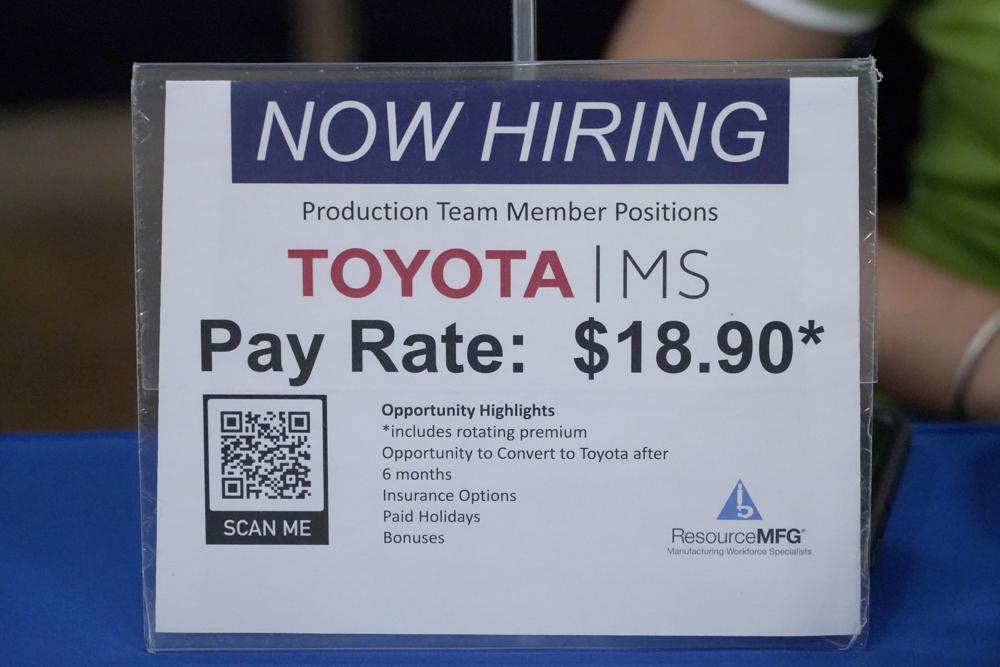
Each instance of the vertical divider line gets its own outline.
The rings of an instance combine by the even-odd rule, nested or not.
[[[596,298],[596,303],[600,304],[601,286],[601,249],[600,245],[595,245],[595,280],[596,288],[595,292]]]

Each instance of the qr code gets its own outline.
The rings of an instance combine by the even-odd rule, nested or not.
[[[275,411],[270,410],[262,412],[224,411],[220,413],[221,465],[222,498],[304,499],[311,495],[309,475],[311,467],[311,449],[309,445],[310,417],[309,412]]]
[[[239,396],[211,396],[205,402],[206,448],[206,473],[209,489],[210,510],[297,510],[322,509],[324,502],[325,436],[325,405],[319,397]]]

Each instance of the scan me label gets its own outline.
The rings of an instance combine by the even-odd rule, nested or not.
[[[232,175],[235,183],[786,183],[788,179],[789,82],[785,79],[753,79],[749,80],[585,81],[338,82],[232,82]]]
[[[859,413],[858,82],[851,78],[679,80],[173,81],[166,84],[156,460],[156,632],[320,635],[769,636],[853,635],[860,628],[861,589]]]

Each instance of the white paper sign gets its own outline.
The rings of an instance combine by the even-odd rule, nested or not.
[[[861,619],[857,80],[851,77],[734,80],[326,82],[171,82],[167,83],[162,232],[155,631],[165,633],[301,633],[484,635],[799,636],[856,634]]]

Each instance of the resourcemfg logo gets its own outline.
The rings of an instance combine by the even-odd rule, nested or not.
[[[670,539],[671,545],[667,550],[670,555],[724,556],[775,556],[812,555],[812,549],[802,546],[805,529],[796,527],[790,528],[780,527],[762,527],[728,530],[695,530],[679,527],[672,527]],[[738,479],[717,517],[716,521],[762,521],[763,517],[742,480]]]
[[[742,480],[738,480],[716,520],[761,520],[762,517],[744,484]]]

